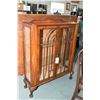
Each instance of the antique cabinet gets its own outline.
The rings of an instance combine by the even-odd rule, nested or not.
[[[61,19],[65,21],[65,22],[68,21],[75,21],[76,23],[77,19],[77,16],[72,16],[68,15],[70,16],[66,15],[54,15],[40,14],[18,14],[18,25],[17,23],[18,27],[17,29],[18,43],[18,65],[17,63],[18,67],[18,75],[24,75],[24,53],[23,52],[24,48],[23,50],[24,45],[23,41],[24,42],[23,26],[23,24],[21,23],[26,22],[31,22],[33,20],[37,20],[43,18],[50,18],[48,19],[53,18],[54,20],[58,20]]]
[[[33,91],[37,89],[37,87],[45,83],[60,77],[64,75],[69,73],[71,79],[72,73],[73,60],[74,54],[76,41],[77,29],[77,22],[67,21],[66,23],[64,20],[60,19],[59,20],[51,18],[42,18],[39,20],[32,20],[31,22],[27,23],[24,22],[23,24],[24,42],[24,73],[25,77],[24,79],[25,87],[28,87],[30,91],[30,95],[28,96],[32,97],[33,95]]]

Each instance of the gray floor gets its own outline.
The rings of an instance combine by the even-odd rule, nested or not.
[[[74,72],[73,79],[71,80],[69,79],[69,75],[66,75],[62,77],[50,82],[40,86],[35,92],[34,90],[34,96],[33,98],[29,98],[29,90],[24,88],[24,84],[23,79],[25,77],[21,76],[18,76],[18,100],[71,100],[72,95],[75,88],[76,78],[76,72]],[[76,69],[76,65],[75,64],[74,70]]]

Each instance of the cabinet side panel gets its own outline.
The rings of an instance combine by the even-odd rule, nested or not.
[[[69,58],[69,68],[68,69],[70,73],[72,73],[73,65],[74,56],[76,44],[76,38],[77,40],[76,36],[77,38],[78,25],[77,23],[74,27],[74,29],[71,43],[70,47]]]
[[[30,28],[28,27],[23,28],[25,29],[24,36],[24,46],[25,60],[25,72],[26,78],[30,81],[31,81],[30,76]]]

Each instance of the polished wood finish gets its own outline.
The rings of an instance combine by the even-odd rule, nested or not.
[[[24,49],[24,46],[23,48],[24,44],[23,27],[22,23],[25,22],[29,22],[33,20],[35,21],[36,20],[37,21],[41,19],[42,18],[43,19],[47,19],[52,18],[53,21],[58,21],[56,22],[60,21],[58,20],[67,22],[70,21],[75,21],[76,22],[77,21],[77,17],[75,16],[70,16],[60,15],[62,16],[58,15],[49,15],[39,14],[41,15],[37,14],[36,15],[34,14],[18,14],[18,75],[23,75],[24,73],[24,68],[23,70],[24,64],[24,51],[23,53]]]
[[[23,35],[24,43],[23,41],[24,47],[24,72],[25,80],[24,78],[25,86],[26,88],[28,84],[29,91],[30,89],[30,95],[28,96],[32,97],[33,95],[33,91],[39,86],[50,81],[62,76],[68,73],[72,73],[73,62],[74,52],[76,42],[77,24],[78,26],[77,22],[69,20],[67,21],[64,20],[59,18],[59,21],[57,18],[49,17],[50,18],[46,17],[47,18],[42,17],[44,18],[32,20],[31,22],[24,22],[23,25]],[[66,65],[66,61],[68,62]]]
[[[69,54],[72,54],[69,56],[71,60],[69,64],[69,66],[73,66],[74,55],[76,44],[77,35],[78,25],[76,25],[75,28],[73,36],[72,40],[73,38],[73,41],[71,41],[72,43],[70,46],[71,49]],[[72,67],[69,67],[69,72],[71,73],[70,78],[71,80],[72,78]]]

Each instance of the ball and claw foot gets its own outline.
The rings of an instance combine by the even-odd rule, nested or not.
[[[30,93],[29,96],[31,99],[33,97],[33,93]]]
[[[31,87],[29,87],[30,91],[29,97],[32,98],[33,96],[34,89],[35,91],[38,87],[39,86],[35,87],[37,88],[31,89]]]
[[[27,88],[27,85],[25,83],[24,88]]]
[[[72,74],[71,72],[69,79],[72,79]]]

